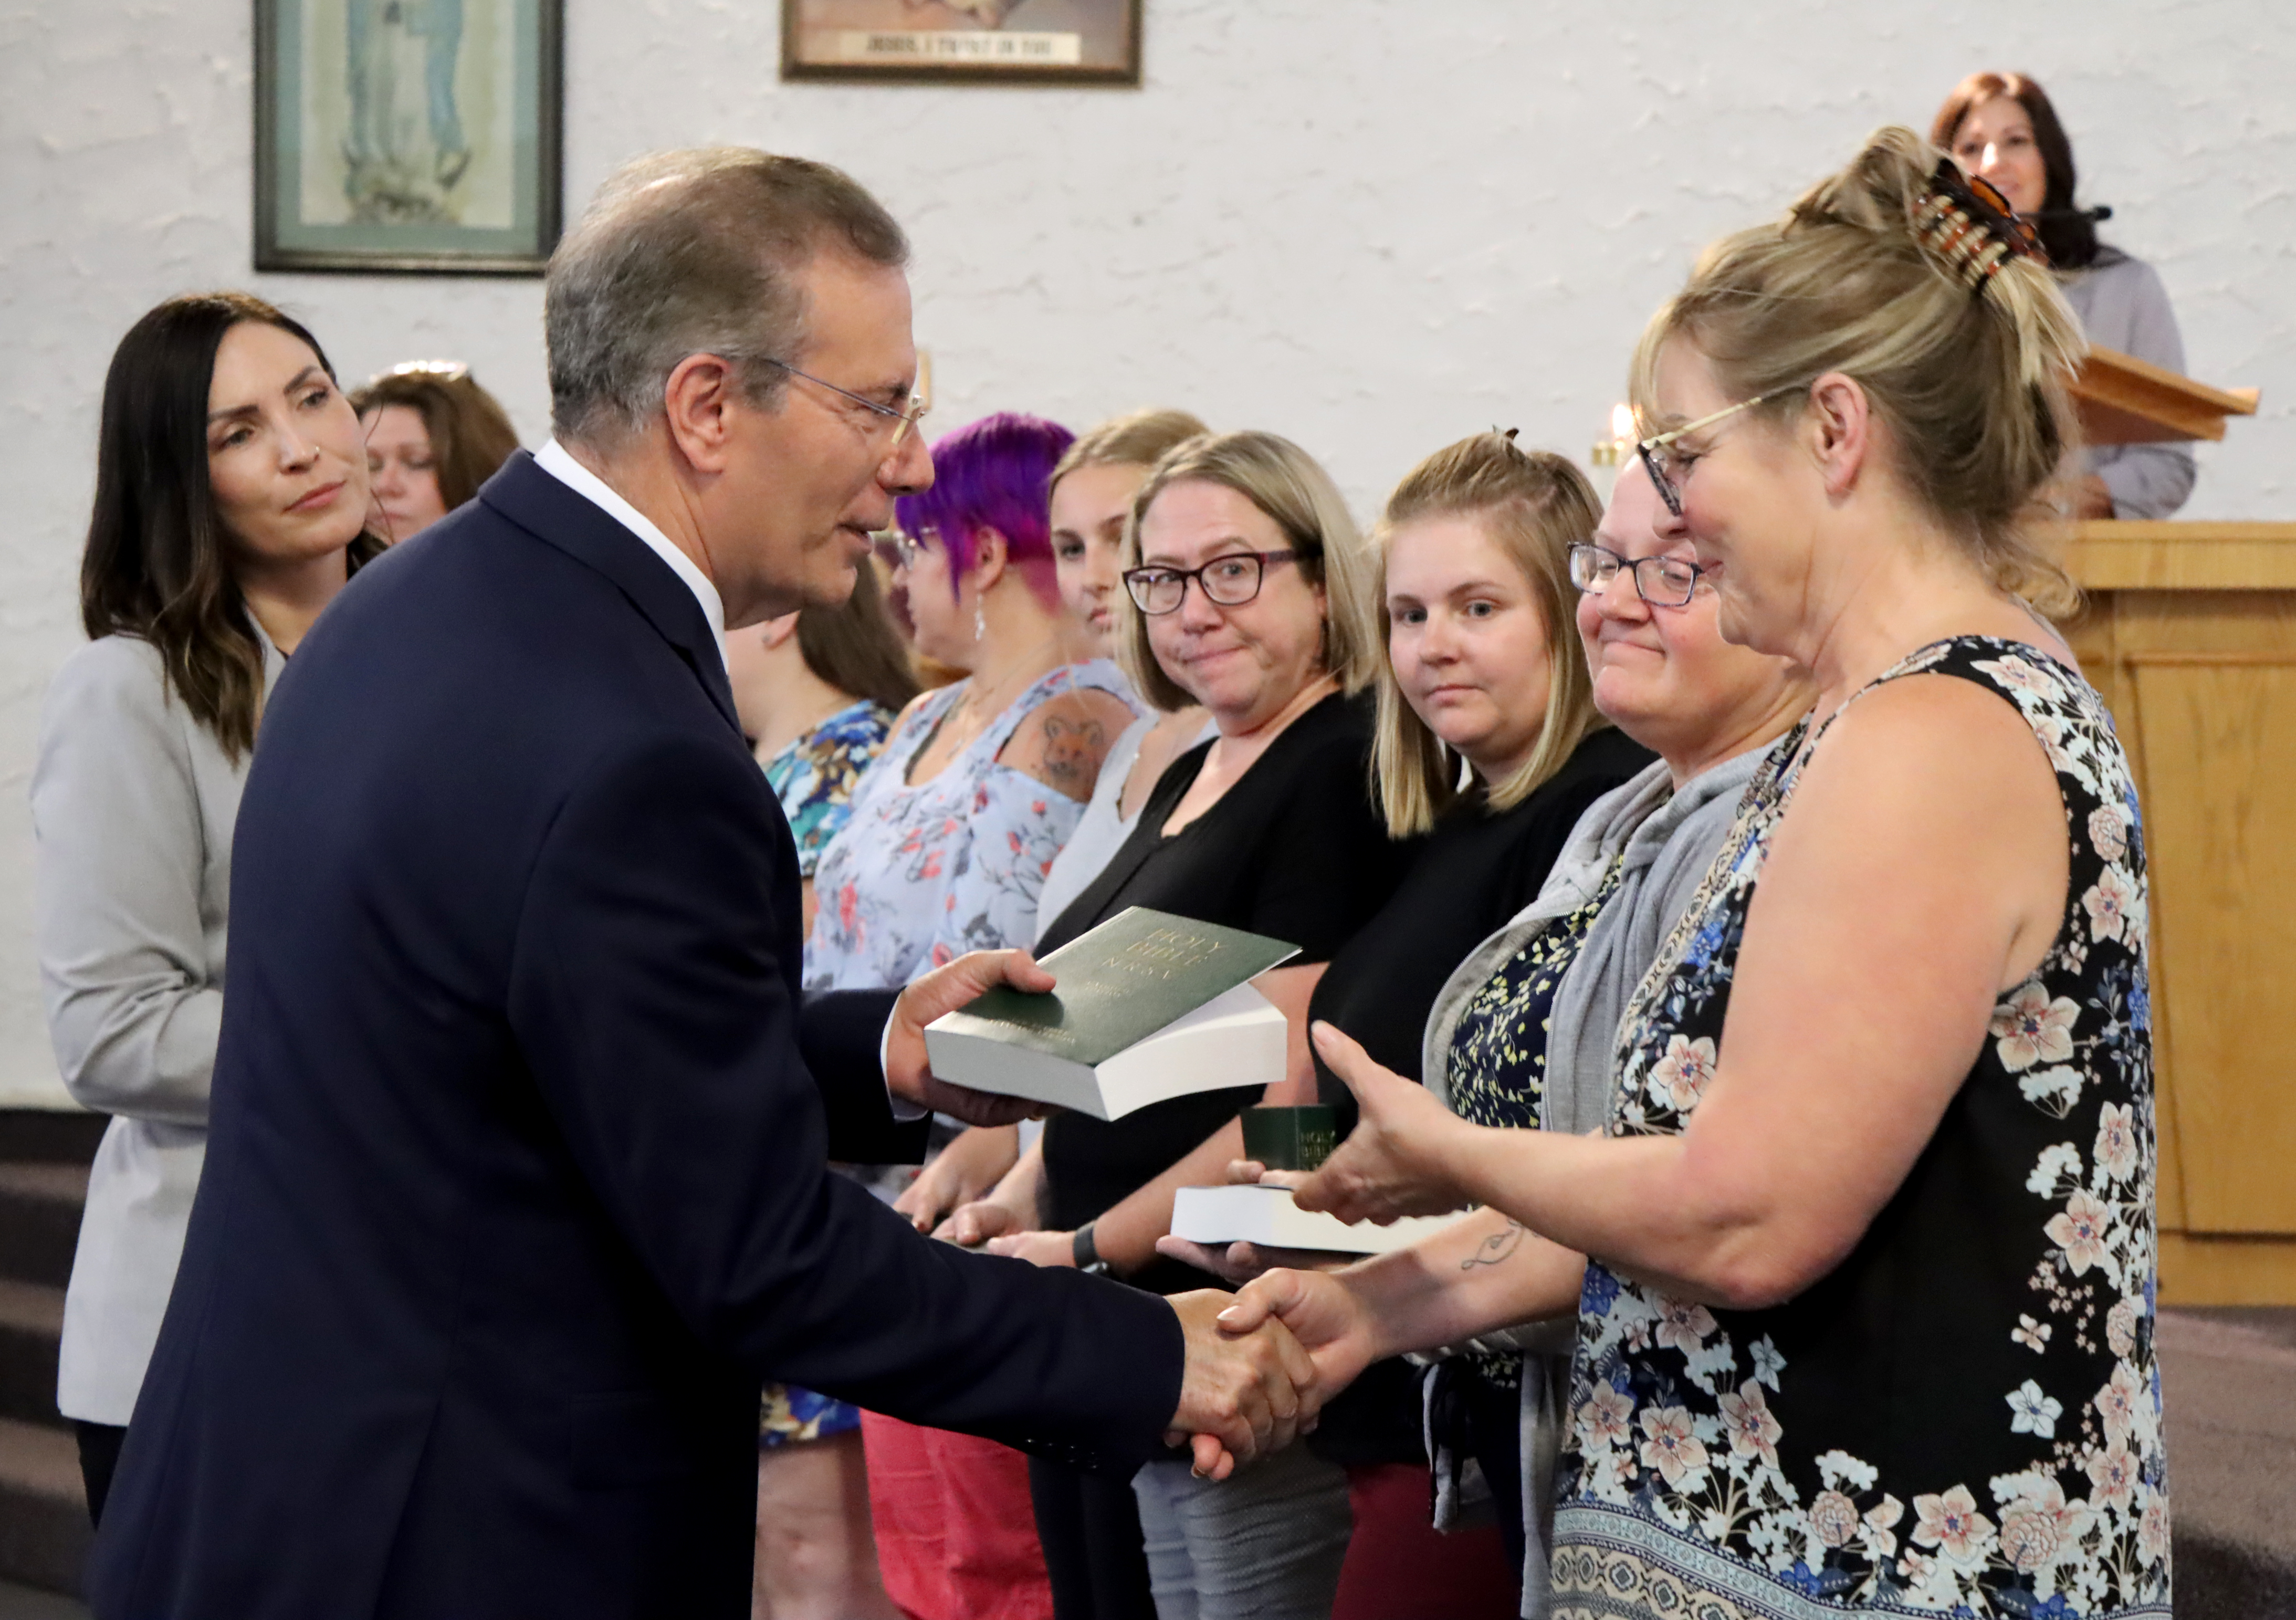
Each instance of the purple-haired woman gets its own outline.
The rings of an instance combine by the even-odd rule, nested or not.
[[[935,485],[898,503],[901,575],[918,651],[966,676],[910,703],[854,792],[849,820],[823,852],[816,874],[816,910],[804,963],[808,989],[895,987],[967,950],[1029,945],[1045,874],[1085,811],[1107,750],[1136,716],[1129,685],[1112,662],[1093,656],[1088,630],[1064,610],[1057,591],[1047,510],[1049,476],[1073,436],[1048,420],[1001,413],[955,432],[934,445]],[[863,1424],[879,1559],[888,1594],[917,1620],[1051,1620],[1051,1594],[1031,1512],[1025,1458],[993,1443],[869,1416]],[[1013,1159],[1004,1141],[988,1182]]]
[[[1046,508],[1048,475],[1073,436],[1055,423],[1002,413],[954,432],[932,447],[937,480],[930,491],[898,501],[900,571],[919,652],[965,672],[965,678],[920,697],[905,711],[855,792],[848,824],[824,851],[816,873],[817,913],[805,956],[808,989],[896,987],[967,950],[1029,944],[1044,874],[1083,812],[1110,743],[1136,718],[1129,686],[1113,662],[1090,656],[1086,635],[1063,610],[1056,588]]]

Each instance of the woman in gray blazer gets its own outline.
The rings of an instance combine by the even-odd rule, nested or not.
[[[114,352],[102,406],[96,494],[81,569],[82,613],[90,643],[69,658],[48,690],[30,798],[37,843],[37,939],[47,1023],[65,1083],[84,1106],[114,1115],[95,1162],[66,1303],[57,1404],[77,1425],[91,1516],[98,1516],[172,1284],[201,1167],[221,1007],[234,821],[266,694],[304,634],[354,569],[381,548],[365,530],[371,492],[361,428],[311,333],[268,304],[241,293],[171,299],[136,322]]]

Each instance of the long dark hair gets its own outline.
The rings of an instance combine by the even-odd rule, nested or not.
[[[147,312],[122,338],[109,366],[101,411],[95,493],[81,566],[81,618],[90,638],[122,634],[148,641],[160,652],[168,687],[235,761],[252,747],[263,695],[263,657],[229,561],[209,473],[207,418],[215,358],[226,333],[244,321],[279,327],[307,344],[332,379],[333,372],[315,337],[302,325],[252,294],[226,292],[176,297]],[[348,549],[347,568],[353,571],[384,548],[382,541],[363,532]]]
[[[873,561],[865,557],[857,566],[857,580],[849,598],[838,607],[804,607],[798,619],[797,637],[803,661],[814,676],[838,690],[898,711],[920,689],[901,637],[884,603]]]
[[[1960,126],[1972,109],[1985,101],[2005,95],[2018,102],[2029,117],[2045,165],[2046,197],[2035,225],[2054,267],[2084,268],[2093,265],[2102,250],[2093,218],[2075,206],[2076,171],[2070,143],[2044,89],[2026,74],[1981,71],[1969,75],[1947,96],[1933,122],[1930,143],[1950,154]]]
[[[469,502],[519,447],[517,435],[501,405],[466,372],[427,367],[417,365],[384,373],[349,395],[350,404],[361,419],[390,405],[413,408],[422,419],[430,448],[438,489],[443,506],[448,513]]]

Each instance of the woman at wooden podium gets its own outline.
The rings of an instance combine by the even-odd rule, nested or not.
[[[2092,341],[2182,375],[2185,366],[2180,333],[2165,289],[2152,266],[2098,240],[2095,226],[2111,210],[2076,206],[2076,170],[2070,142],[2042,86],[2023,74],[1981,71],[1970,75],[1945,99],[1931,127],[1931,142],[2001,191],[2018,212],[2033,218],[2065,293]],[[2176,442],[2090,447],[2086,475],[2074,490],[2074,517],[2154,519],[2169,517],[2186,501],[2195,480],[2195,463],[2190,446]]]

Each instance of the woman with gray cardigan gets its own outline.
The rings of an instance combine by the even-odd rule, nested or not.
[[[1680,520],[1669,514],[1640,465],[1629,465],[1591,542],[1572,548],[1578,626],[1601,712],[1660,760],[1593,803],[1579,819],[1535,900],[1472,952],[1439,992],[1424,1035],[1421,1073],[1430,1091],[1460,1112],[1462,1092],[1510,1091],[1530,1105],[1542,1130],[1586,1132],[1601,1129],[1612,1076],[1611,1046],[1626,1001],[1651,964],[1730,829],[1742,791],[1769,748],[1808,708],[1811,687],[1794,666],[1722,641],[1712,589],[1702,582]],[[1426,1386],[1426,1435],[1436,1479],[1436,1523],[1446,1529],[1488,1500],[1523,1532],[1522,1615],[1546,1616],[1549,1592],[1545,1546],[1577,1318],[1523,1324],[1503,1261],[1523,1234],[1504,1216],[1484,1210],[1412,1246],[1332,1274],[1333,1306],[1358,1318],[1362,1331],[1316,1359],[1332,1390],[1382,1357],[1404,1353],[1439,1363]],[[1242,1283],[1271,1264],[1312,1263],[1312,1257],[1234,1246],[1222,1255],[1168,1238],[1159,1247]]]
[[[30,797],[37,846],[37,943],[49,1031],[66,1086],[85,1106],[113,1115],[94,1164],[66,1303],[57,1405],[76,1424],[91,1517],[100,1511],[172,1285],[201,1164],[222,1000],[234,822],[265,695],[317,614],[381,544],[364,532],[370,488],[361,428],[311,334],[266,303],[240,293],[175,298],[148,313],[122,339],[108,373],[101,415],[96,493],[82,566],[82,613],[90,642],[68,659],[48,692]]]
[[[2163,284],[2151,265],[2097,239],[2095,226],[2111,210],[2081,208],[2075,201],[2076,170],[2070,142],[2041,86],[2024,74],[1982,71],[1970,75],[1948,96],[1932,122],[1931,144],[1952,154],[1963,169],[1992,183],[2017,211],[2034,221],[2062,287],[2091,343],[2182,374],[2185,365],[2180,331]],[[2085,473],[2070,493],[2071,515],[2082,518],[2158,519],[2169,516],[2187,500],[2197,476],[2193,449],[2187,443],[2090,446],[2085,452]]]

